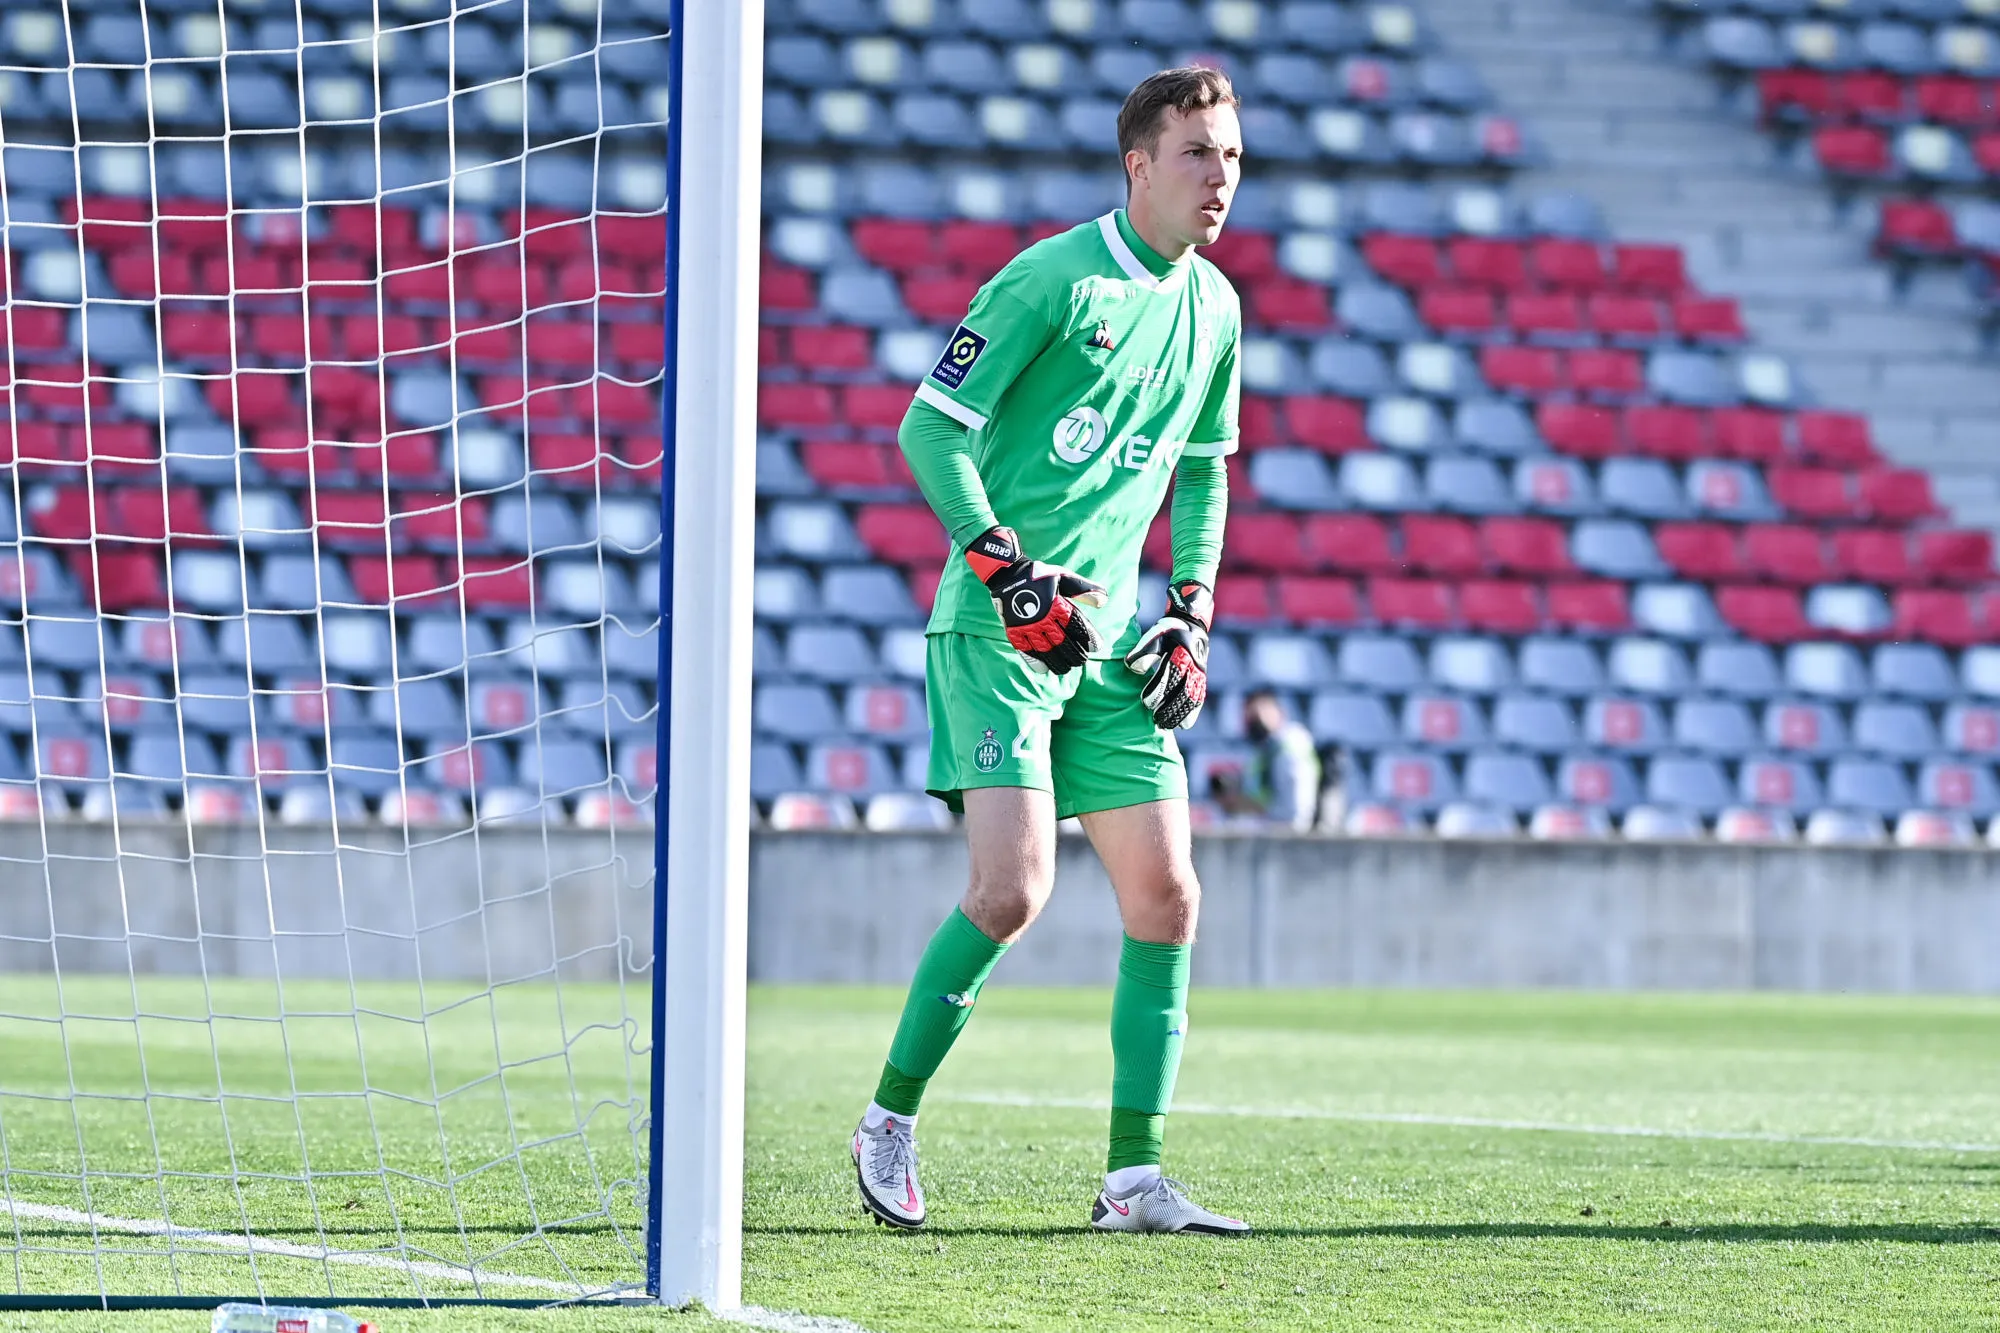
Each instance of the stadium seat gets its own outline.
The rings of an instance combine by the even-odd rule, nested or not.
[[[1585,741],[1594,748],[1633,753],[1648,753],[1661,747],[1666,741],[1666,729],[1657,707],[1648,700],[1598,697],[1587,701],[1584,711],[1583,730]]]
[[[1428,657],[1428,675],[1432,684],[1442,689],[1471,694],[1489,695],[1511,687],[1515,678],[1514,665],[1505,648],[1494,639],[1469,636],[1442,636],[1432,641]]]
[[[1484,744],[1487,739],[1487,728],[1484,716],[1476,704],[1464,699],[1443,695],[1413,694],[1404,700],[1401,717],[1401,733],[1404,743],[1451,751],[1461,750]]]
[[[1555,782],[1557,799],[1582,807],[1602,807],[1615,813],[1625,811],[1637,798],[1637,784],[1629,764],[1621,758],[1571,755],[1558,764]]]
[[[1429,812],[1457,798],[1458,786],[1449,767],[1437,756],[1416,752],[1391,750],[1378,754],[1370,767],[1369,790],[1375,799],[1410,810]]]
[[[1847,735],[1839,713],[1828,705],[1807,701],[1776,701],[1764,709],[1762,731],[1765,745],[1773,750],[1798,752],[1827,757],[1847,748]]]
[[[1800,761],[1768,756],[1747,758],[1738,768],[1737,797],[1744,804],[1783,811],[1794,815],[1807,812],[1825,803],[1823,792],[1811,766]]]

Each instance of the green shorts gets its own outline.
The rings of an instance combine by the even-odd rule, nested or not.
[[[1116,659],[1088,661],[1083,668],[1060,676],[1034,672],[1004,640],[944,632],[927,639],[927,709],[931,735],[926,788],[957,812],[963,812],[962,792],[977,787],[1029,787],[1053,792],[1058,818],[1188,795],[1185,770],[1174,733],[1158,729],[1140,699],[1141,678]]]

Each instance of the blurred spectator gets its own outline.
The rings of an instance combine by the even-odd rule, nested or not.
[[[1278,695],[1267,689],[1259,689],[1245,697],[1242,717],[1244,734],[1255,748],[1250,762],[1241,773],[1219,773],[1212,781],[1211,795],[1231,815],[1259,817],[1273,825],[1303,832],[1312,828],[1318,810],[1321,766],[1312,736],[1303,725],[1288,718]]]

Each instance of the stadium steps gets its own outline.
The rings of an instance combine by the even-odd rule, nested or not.
[[[1428,0],[1426,15],[1452,38],[1454,52],[1477,67],[1503,104],[1524,118],[1548,150],[1548,162],[1518,178],[1522,189],[1571,190],[1596,200],[1619,236],[1680,242],[1694,277],[1705,288],[1737,296],[1758,345],[1787,355],[1815,397],[1830,405],[1869,413],[1883,450],[1898,462],[1934,470],[1940,497],[1963,523],[2000,528],[2000,486],[1991,456],[1991,414],[2000,407],[2000,378],[1980,349],[1974,302],[1955,273],[1922,273],[1902,292],[1869,253],[1873,208],[1840,208],[1825,183],[1798,167],[1723,97],[1709,71],[1685,64],[1664,48],[1657,22],[1643,5],[1592,0]]]

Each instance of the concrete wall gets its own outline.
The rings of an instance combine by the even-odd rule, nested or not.
[[[1335,840],[1220,836],[1201,840],[1195,853],[1205,892],[1197,978],[1219,985],[1546,986],[2000,992],[2000,854],[1981,853]],[[305,976],[606,979],[649,963],[651,834],[510,827],[420,833],[412,846],[399,831],[308,828],[204,828],[128,823],[120,828],[0,825],[0,968]],[[758,834],[752,846],[751,973],[758,980],[902,982],[966,879],[964,846],[956,835]],[[1006,981],[1096,984],[1113,976],[1120,930],[1110,886],[1082,838],[1061,839],[1057,894],[1046,915],[1002,965]]]

